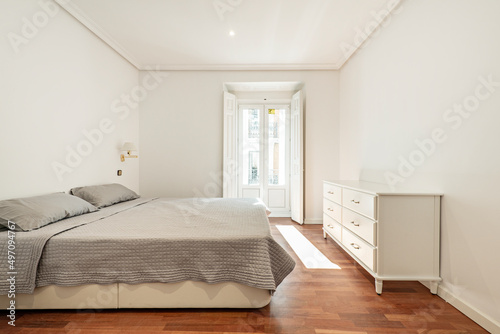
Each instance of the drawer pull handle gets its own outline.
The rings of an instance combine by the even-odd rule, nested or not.
[[[328,211],[332,211],[333,213],[334,210],[330,208],[327,209]]]
[[[333,229],[334,227],[334,226],[330,224],[328,225],[326,226]]]
[[[349,244],[355,249],[358,250],[356,249],[360,249],[360,246],[354,243]]]
[[[357,227],[359,226],[359,223],[356,223],[353,221],[350,223]]]
[[[360,204],[360,201],[351,200],[352,203],[356,204]]]
[[[334,194],[334,192],[332,191],[328,191],[328,194]]]

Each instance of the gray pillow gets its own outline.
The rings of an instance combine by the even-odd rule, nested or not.
[[[85,201],[65,193],[56,193],[47,195],[25,198],[13,199],[0,201],[0,225],[8,227],[8,221],[15,222],[15,231],[29,231],[63,219],[79,215],[96,211],[96,207]]]
[[[70,191],[70,193],[81,198],[99,208],[101,208],[112,205],[118,203],[135,199],[141,197],[133,191],[120,184],[106,184],[104,185],[91,186],[72,188]]]

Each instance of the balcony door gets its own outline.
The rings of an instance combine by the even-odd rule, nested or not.
[[[238,157],[240,169],[238,184],[238,197],[261,198],[271,210],[273,216],[290,217],[290,105],[239,105],[238,112]]]

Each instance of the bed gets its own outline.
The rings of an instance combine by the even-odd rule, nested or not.
[[[265,207],[258,199],[152,199],[137,198],[104,207],[99,210],[73,216],[26,232],[15,232],[15,300],[17,309],[94,309],[117,308],[257,308],[267,305],[277,287],[294,268],[295,262],[272,237]],[[0,249],[5,256],[0,256],[0,307],[7,307],[12,299],[9,295],[9,264],[7,260],[9,232],[4,230],[0,234]]]

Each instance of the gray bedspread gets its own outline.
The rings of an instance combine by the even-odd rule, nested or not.
[[[16,233],[16,293],[32,293],[35,287],[50,285],[70,286],[86,284],[173,282],[192,280],[214,283],[230,281],[273,291],[294,268],[295,262],[272,237],[264,205],[255,199],[139,199],[107,207],[96,212],[64,220],[33,231]],[[0,294],[6,294],[9,288],[6,275],[8,271],[7,254],[7,232],[0,232]]]

